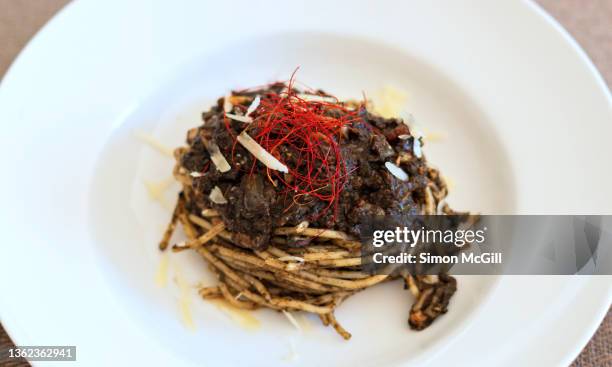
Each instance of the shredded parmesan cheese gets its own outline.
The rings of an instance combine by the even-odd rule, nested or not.
[[[164,194],[174,182],[174,177],[170,177],[159,182],[154,182],[146,180],[143,180],[143,183],[145,186],[151,199],[159,201],[162,199]]]
[[[216,300],[209,300],[209,302],[213,303],[217,308],[225,314],[233,321],[239,325],[243,329],[249,331],[253,331],[259,329],[261,325],[260,321],[255,317],[253,315],[250,311],[242,309],[237,308],[231,305],[224,300],[218,299]]]
[[[337,102],[335,98],[326,96],[307,94],[298,94],[297,97],[306,101],[315,102],[322,102],[333,103]]]
[[[205,146],[210,155],[212,161],[215,166],[219,171],[223,173],[229,171],[231,167],[224,156],[222,154],[218,145],[212,142],[205,142]]]
[[[245,116],[236,115],[236,114],[227,113],[224,115],[231,119],[242,122],[246,123],[250,123],[254,120],[251,117]]]
[[[302,332],[302,329],[300,325],[290,312],[283,310],[282,311],[283,313],[292,325],[300,332]]]
[[[165,252],[161,255],[158,270],[156,274],[155,280],[156,284],[160,287],[164,287],[167,285],[168,275],[169,261],[168,252]]]
[[[296,271],[300,269],[302,263],[295,263],[291,262],[293,263],[288,263],[285,268],[286,271]]]
[[[137,138],[146,143],[151,147],[155,149],[161,153],[170,157],[173,157],[173,150],[163,144],[157,139],[151,135],[148,134],[141,131],[135,131],[134,134]]]
[[[345,240],[350,240],[350,237],[344,232],[326,229],[312,228],[304,228],[300,233],[309,236],[324,238],[338,239]],[[278,235],[283,235],[298,234],[296,227],[277,227],[273,232]]]
[[[194,171],[190,173],[190,176],[195,178],[202,177],[203,175],[203,174],[199,172]]]
[[[204,217],[214,217],[219,216],[219,214],[216,210],[212,209],[205,209],[201,211],[201,215]]]
[[[301,313],[294,316],[295,319],[297,320],[301,327],[304,332],[308,332],[312,329],[312,325],[311,323],[305,314]]]
[[[248,108],[245,115],[247,117],[256,110],[259,105],[261,100],[259,95],[258,94]]]
[[[282,163],[271,154],[267,151],[246,133],[246,131],[242,131],[237,138],[238,142],[241,144],[252,154],[260,161],[269,168],[283,172],[287,174],[288,170],[287,166]]]
[[[420,139],[416,138],[413,141],[413,151],[415,155],[417,158],[421,158],[422,157],[422,153]]]
[[[405,181],[409,178],[407,173],[402,169],[394,164],[390,162],[385,162],[385,166],[389,171],[389,172],[397,178],[402,181]]]
[[[175,275],[174,279],[179,288],[180,295],[179,296],[179,309],[181,317],[182,322],[185,327],[193,331],[196,329],[195,323],[194,323],[191,310],[191,289],[187,282],[184,278],[180,269],[174,265]]]
[[[173,177],[171,177],[159,182],[154,182],[143,180],[143,184],[144,184],[147,190],[150,199],[156,201],[160,204],[165,208],[169,210],[173,210],[173,206],[169,203],[164,194],[167,192],[171,185],[175,182]]]
[[[446,136],[447,135],[441,132],[426,132],[423,136],[424,140],[431,143],[441,142],[441,141],[445,140]]]
[[[383,117],[390,118],[399,116],[401,112],[406,104],[408,97],[407,93],[405,91],[395,87],[386,85],[381,90],[374,94],[374,111]]]
[[[223,103],[224,112],[229,113],[232,111],[233,107],[232,103],[231,102],[231,94],[229,94],[224,97],[224,105]]]
[[[215,186],[211,191],[209,197],[212,202],[218,204],[226,204],[227,202],[226,198],[224,197],[222,192],[218,186]]]
[[[298,224],[296,228],[296,232],[300,233],[304,231],[309,226],[309,222],[307,221],[302,221],[302,222]]]

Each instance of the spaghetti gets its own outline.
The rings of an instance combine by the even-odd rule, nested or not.
[[[178,222],[184,229],[188,241],[171,246],[173,251],[194,251],[204,258],[219,281],[217,286],[200,288],[199,293],[204,299],[222,299],[234,307],[250,310],[264,307],[280,311],[302,311],[317,314],[324,325],[333,327],[344,339],[352,336],[335,318],[334,311],[344,300],[360,291],[402,276],[406,287],[416,297],[408,321],[412,329],[423,329],[447,310],[448,303],[456,288],[456,281],[450,276],[368,275],[361,270],[360,244],[354,231],[359,215],[396,213],[429,214],[453,214],[445,201],[447,188],[439,173],[427,165],[420,153],[421,142],[411,135],[409,127],[399,119],[385,119],[367,112],[366,103],[343,102],[321,91],[300,92],[294,87],[293,78],[287,83],[277,83],[257,89],[235,92],[219,101],[211,110],[203,114],[204,125],[188,131],[187,146],[176,149],[174,175],[182,186],[171,220],[158,247],[165,251]],[[389,172],[389,163],[404,174]],[[239,138],[248,135],[248,143]]]

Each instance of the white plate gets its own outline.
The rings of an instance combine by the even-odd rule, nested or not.
[[[610,213],[612,174],[601,168],[612,149],[607,140],[612,133],[611,95],[582,51],[551,19],[529,3],[515,1],[425,2],[368,1],[334,2],[312,0],[305,2],[168,2],[78,1],[68,6],[30,42],[0,86],[1,160],[5,176],[0,186],[4,246],[0,264],[1,321],[18,345],[77,345],[78,361],[88,365],[128,364],[245,365],[349,365],[454,364],[489,365],[566,365],[585,344],[609,306],[612,294],[609,277],[463,277],[448,314],[421,333],[409,331],[405,323],[410,300],[397,282],[360,293],[341,307],[337,316],[354,335],[349,343],[315,322],[300,335],[277,313],[263,311],[255,313],[263,326],[247,332],[222,311],[193,297],[190,303],[196,330],[182,326],[179,311],[180,290],[171,280],[165,289],[154,284],[159,258],[155,246],[169,213],[161,204],[148,200],[142,180],[162,180],[168,176],[173,162],[133,138],[134,130],[148,131],[170,147],[181,143],[187,128],[199,124],[198,114],[230,88],[250,86],[285,77],[300,64],[299,80],[344,96],[361,96],[389,83],[409,91],[408,107],[425,130],[446,134],[446,140],[425,146],[428,158],[456,183],[449,199],[453,207],[491,213]],[[189,254],[172,255],[171,279],[177,268],[189,284],[206,280],[203,261]],[[292,344],[299,357],[287,361]]]

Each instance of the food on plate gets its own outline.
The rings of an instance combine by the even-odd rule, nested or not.
[[[302,311],[318,314],[324,325],[330,325],[346,340],[351,336],[335,318],[334,311],[342,302],[355,293],[399,276],[366,274],[361,268],[359,233],[362,217],[379,215],[454,214],[445,201],[447,187],[439,172],[428,165],[422,151],[423,142],[401,118],[385,118],[373,113],[369,102],[342,101],[320,90],[300,90],[292,80],[234,92],[219,99],[213,107],[202,114],[203,124],[188,131],[185,146],[173,151],[176,162],[173,173],[182,186],[172,218],[160,244],[162,251],[167,248],[176,225],[181,222],[188,240],[172,246],[173,251],[195,250],[206,260],[219,281],[217,286],[200,288],[199,294],[206,299],[221,298],[236,307],[246,309],[269,308],[285,312]],[[422,330],[446,311],[450,299],[456,290],[456,280],[448,275],[403,275],[404,286],[416,297],[407,322],[413,329]]]

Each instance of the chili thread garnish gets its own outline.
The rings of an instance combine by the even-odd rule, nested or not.
[[[261,95],[259,106],[250,115],[254,119],[246,128],[250,136],[262,147],[288,168],[288,174],[267,168],[254,162],[249,171],[253,174],[259,169],[267,169],[263,173],[291,202],[287,210],[294,205],[307,204],[316,199],[328,204],[316,217],[322,216],[330,208],[334,207],[334,220],[337,214],[338,201],[348,179],[347,165],[343,157],[340,143],[343,138],[342,128],[347,127],[360,119],[358,111],[348,108],[336,98],[328,95],[333,100],[306,100],[294,89],[295,71],[284,89],[278,93],[272,91]],[[324,95],[309,90],[307,94]],[[225,120],[227,129],[230,125]]]

